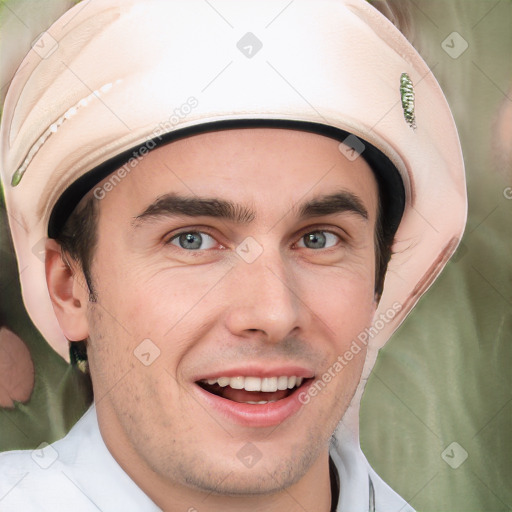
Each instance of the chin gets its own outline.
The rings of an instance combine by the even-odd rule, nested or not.
[[[276,457],[275,452],[271,459],[266,453],[261,453],[261,458],[250,467],[246,467],[238,458],[231,459],[203,461],[199,471],[188,471],[188,476],[184,467],[181,475],[185,476],[186,485],[196,490],[220,496],[258,496],[271,495],[289,488],[301,480],[315,462],[316,455],[302,445],[302,452]]]

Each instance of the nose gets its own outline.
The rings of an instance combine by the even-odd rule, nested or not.
[[[225,318],[227,328],[234,335],[244,337],[263,336],[266,342],[277,343],[299,330],[307,320],[307,310],[301,298],[296,279],[291,268],[286,266],[278,251],[272,254],[265,250],[262,255],[255,261],[251,263],[240,261],[231,273],[230,280],[229,302],[230,306]]]

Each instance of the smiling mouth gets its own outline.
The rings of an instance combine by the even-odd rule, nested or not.
[[[204,379],[196,382],[198,385],[207,392],[230,401],[254,405],[264,405],[269,403],[273,403],[288,397],[312,379],[305,379],[301,377],[291,376],[267,377],[262,378],[249,376],[246,377],[240,376],[238,377],[221,377],[214,379]]]

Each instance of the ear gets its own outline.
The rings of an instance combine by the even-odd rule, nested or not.
[[[71,267],[63,258],[61,246],[52,238],[46,241],[46,248],[45,268],[47,285],[55,314],[62,330],[66,338],[71,341],[78,341],[85,340],[88,336],[87,308],[89,297],[89,292],[82,272],[77,266]]]

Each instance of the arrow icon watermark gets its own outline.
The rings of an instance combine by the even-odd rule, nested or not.
[[[244,239],[236,248],[236,253],[247,263],[251,263],[255,261],[263,252],[263,248],[254,238],[249,236]]]
[[[456,469],[462,465],[468,457],[468,452],[458,443],[454,441],[449,445],[445,449],[442,453],[441,457],[452,469]]]
[[[246,467],[250,469],[256,465],[262,457],[261,451],[252,443],[248,441],[237,453],[237,457]]]
[[[134,352],[135,357],[145,366],[149,366],[160,356],[161,352],[159,348],[151,339],[147,338],[142,341],[136,348]]]
[[[468,42],[457,32],[454,31],[445,38],[441,44],[441,46],[446,53],[453,59],[456,59],[462,55],[466,51],[469,46]]]
[[[260,51],[263,46],[263,44],[260,39],[251,32],[247,32],[237,43],[237,47],[243,55],[244,54],[248,59],[252,58]]]

